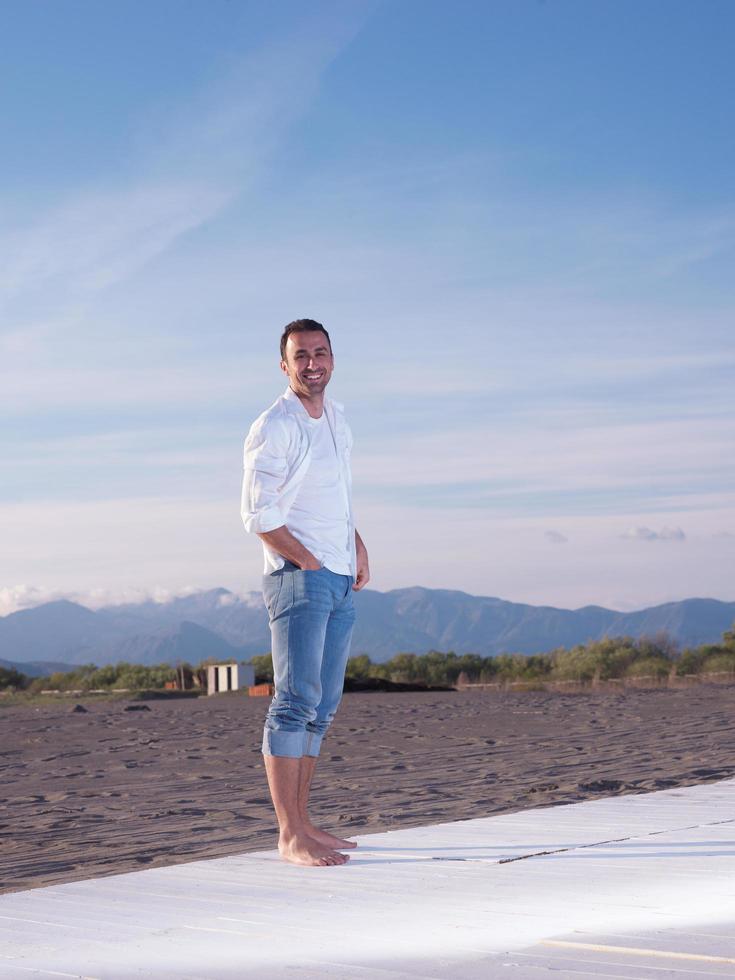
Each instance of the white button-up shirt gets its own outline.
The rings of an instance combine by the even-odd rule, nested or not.
[[[288,387],[283,395],[253,423],[244,444],[244,469],[241,504],[241,514],[246,530],[255,533],[266,532],[288,524],[288,514],[310,465],[312,429],[307,412],[296,394]],[[352,435],[341,404],[325,396],[324,411],[334,439],[337,457],[346,490],[348,503],[348,533],[352,577],[356,577],[355,529],[352,511],[350,457],[352,446]],[[284,559],[264,543],[264,573],[283,567]]]

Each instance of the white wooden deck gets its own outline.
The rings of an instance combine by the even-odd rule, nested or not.
[[[735,780],[366,836],[347,867],[304,869],[282,864],[271,851],[148,870],[0,896],[0,977],[9,980],[33,977],[80,977],[119,980],[136,977],[199,980],[206,978],[360,978],[364,980],[518,978],[599,976],[633,978],[735,976]]]

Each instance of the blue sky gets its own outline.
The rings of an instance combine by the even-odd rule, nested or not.
[[[2,5],[0,241],[2,480],[0,487],[0,613],[62,593],[94,603],[222,585],[244,592],[259,586],[259,543],[243,533],[238,513],[242,439],[251,421],[283,388],[276,349],[281,326],[298,315],[321,319],[333,335],[337,367],[330,390],[347,405],[355,436],[355,505],[379,590],[417,584],[568,607],[594,603],[628,609],[696,594],[735,599],[734,370],[735,147],[731,122],[733,6],[728,0],[397,2],[368,3],[26,2]]]

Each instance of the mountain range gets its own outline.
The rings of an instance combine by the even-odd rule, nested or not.
[[[608,636],[625,635],[636,637],[664,632],[682,646],[718,641],[735,619],[735,603],[697,597],[626,613],[591,605],[575,610],[523,604],[455,591],[411,587],[383,593],[369,590],[356,594],[357,620],[352,647],[353,654],[367,653],[375,663],[385,661],[398,652],[424,653],[432,649],[490,656],[506,652],[539,653]],[[91,609],[65,599],[0,616],[0,666],[13,666],[28,673],[92,663],[99,666],[120,661],[147,664],[184,660],[194,663],[207,658],[243,660],[270,651],[269,623],[259,593],[241,596],[220,587],[163,602],[148,601]]]

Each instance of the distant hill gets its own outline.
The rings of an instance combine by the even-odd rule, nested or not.
[[[62,662],[46,661],[33,661],[23,662],[0,659],[0,667],[9,670],[17,670],[29,677],[48,676],[57,672],[66,672],[74,669],[74,665]]]
[[[100,615],[78,604],[65,600],[59,600],[14,613],[0,619],[0,656],[9,660],[26,662],[30,660],[56,660],[72,662],[70,656],[82,647],[98,649],[101,644],[123,637],[114,632]]]
[[[505,652],[537,653],[613,635],[643,636],[665,631],[683,646],[718,641],[735,620],[735,602],[693,598],[624,614],[593,605],[574,610],[515,603],[496,598],[472,596],[463,592],[415,587],[382,593],[368,590],[354,595],[358,614],[352,648],[354,654],[367,653],[376,662],[386,661],[397,652],[424,653],[431,649],[489,656]],[[247,659],[270,650],[268,622],[259,593],[240,597],[225,589],[214,589],[160,603],[146,602],[90,610],[78,604],[62,600],[0,617],[0,656],[16,666],[41,661],[101,665],[122,660],[146,664],[184,660],[195,662],[208,657]]]
[[[107,653],[107,663],[126,662],[140,664],[148,666],[163,663],[175,664],[180,661],[196,663],[203,659],[215,658],[219,660],[227,660],[233,657],[238,660],[248,659],[241,648],[232,645],[212,631],[191,622],[185,621],[177,625],[164,627],[147,634],[139,634],[123,640]]]

